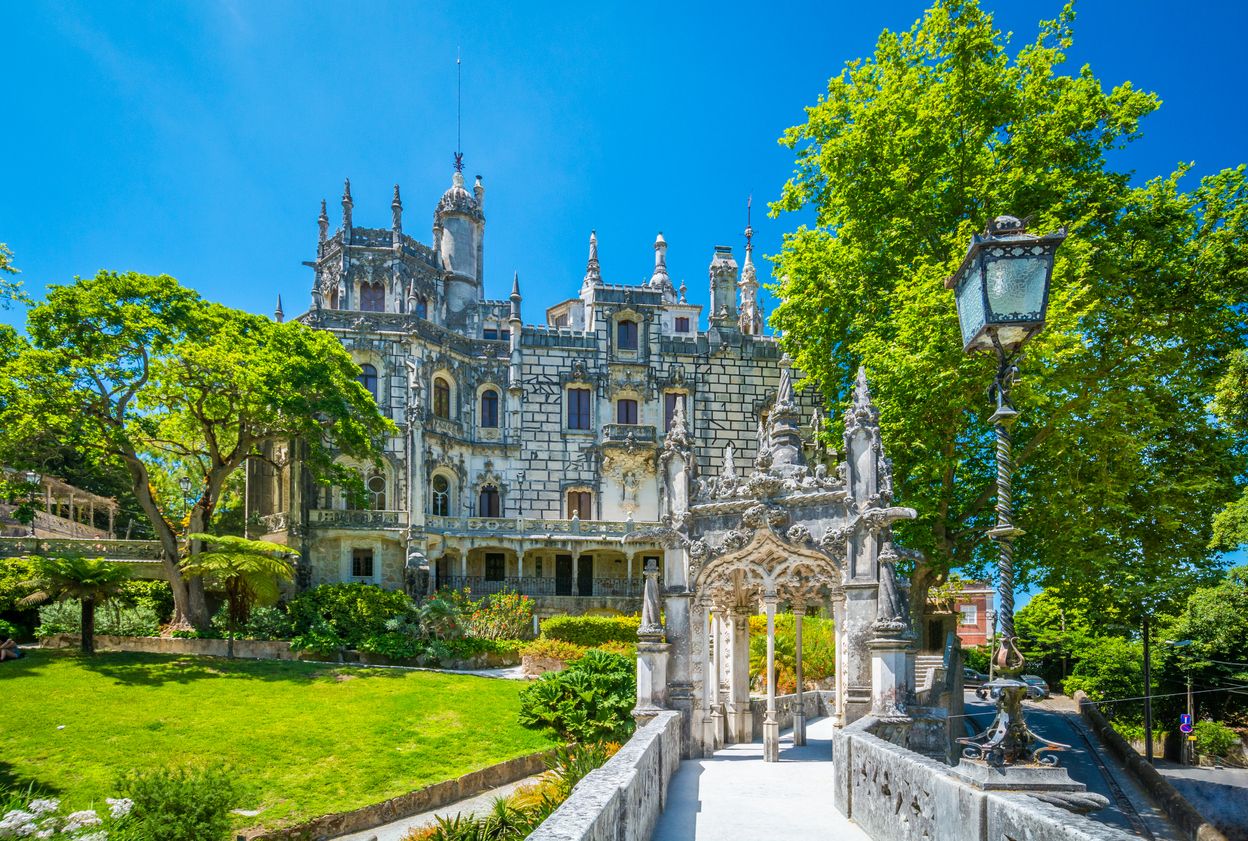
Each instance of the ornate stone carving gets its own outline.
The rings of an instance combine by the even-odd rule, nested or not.
[[[787,539],[791,542],[799,544],[804,544],[808,543],[813,539],[809,529],[805,525],[798,524],[791,526],[787,532]]]

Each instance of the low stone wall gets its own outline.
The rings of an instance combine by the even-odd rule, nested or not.
[[[1173,823],[1192,841],[1227,841],[1226,836],[1200,814],[1161,774],[1127,743],[1123,737],[1113,729],[1095,704],[1091,703],[1084,692],[1078,690],[1074,696],[1082,717],[1093,729],[1102,743],[1122,763],[1153,800],[1162,808]]]
[[[681,755],[681,714],[677,711],[664,711],[634,733],[631,739],[605,765],[586,776],[574,789],[570,797],[536,830],[528,836],[528,841],[648,841],[665,806],[668,783],[679,766]]]
[[[140,637],[105,635],[95,635],[96,650],[107,651],[123,651],[168,654],[185,654],[227,657],[227,641],[223,639]],[[300,658],[301,652],[292,651],[288,641],[235,640],[234,647],[235,657],[245,659],[270,659],[279,660],[312,659],[310,654]],[[41,648],[59,648],[76,647],[80,645],[80,636],[76,634],[57,634],[40,639]]]
[[[983,791],[956,776],[950,767],[870,734],[869,730],[876,721],[867,717],[837,732],[834,738],[834,806],[854,821],[875,841],[1000,841],[1005,838],[1032,841],[1127,841],[1135,836],[1026,795]]]
[[[803,692],[803,706],[807,722],[817,717],[834,714],[834,692],[826,690],[817,690]],[[776,716],[782,731],[793,727],[793,713],[796,706],[796,694],[785,694],[776,697]],[[767,705],[766,698],[751,698],[752,741],[763,741],[763,725]]]
[[[413,815],[437,809],[542,772],[546,767],[546,760],[554,751],[546,751],[515,758],[453,779],[431,785],[391,799],[355,810],[323,816],[296,826],[277,830],[248,832],[243,836],[252,841],[324,841],[349,833],[360,832]]]

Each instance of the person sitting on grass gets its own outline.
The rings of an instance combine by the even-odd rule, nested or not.
[[[24,655],[17,644],[12,638],[8,638],[2,643],[0,643],[0,662],[11,659],[15,660],[20,658]]]

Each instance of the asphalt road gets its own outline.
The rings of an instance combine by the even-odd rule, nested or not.
[[[1233,768],[1190,767],[1160,760],[1156,764],[1157,769],[1206,819],[1213,823],[1232,841],[1248,841],[1248,769]]]
[[[1123,769],[1117,767],[1113,758],[1102,751],[1095,735],[1082,724],[1075,713],[1063,712],[1052,702],[1030,703],[1026,704],[1027,721],[1034,733],[1047,740],[1069,745],[1071,749],[1059,752],[1059,764],[1067,768],[1072,778],[1109,799],[1110,805],[1087,815],[1093,820],[1157,841],[1181,841],[1182,835],[1170,823],[1162,811],[1154,805]],[[969,689],[966,694],[966,710],[981,732],[992,722],[994,708],[991,703],[981,700]]]

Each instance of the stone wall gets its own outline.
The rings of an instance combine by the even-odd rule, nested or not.
[[[1022,794],[986,792],[957,777],[950,767],[879,738],[868,732],[876,720],[866,717],[837,732],[834,738],[835,774],[833,796],[834,806],[877,841],[1125,841],[1136,836]]]
[[[681,755],[681,714],[676,711],[664,711],[634,733],[633,737],[605,765],[586,776],[574,789],[571,796],[529,837],[529,841],[648,841],[666,802],[668,783],[679,766]]]
[[[227,657],[227,641],[223,639],[203,639],[123,636],[96,634],[95,639],[96,649],[102,651],[121,651],[166,654],[184,654]],[[236,640],[234,646],[235,658],[250,659],[292,660],[300,659],[301,652],[291,651],[289,641]],[[40,639],[41,648],[63,648],[78,647],[81,641],[79,634],[57,634]]]
[[[834,692],[827,690],[817,690],[803,692],[803,705],[807,722],[815,718],[834,714]],[[776,697],[776,718],[782,731],[793,727],[793,712],[796,706],[796,694],[785,694]],[[766,698],[752,697],[750,703],[752,719],[752,741],[763,741],[763,721],[765,717],[767,704]]]

